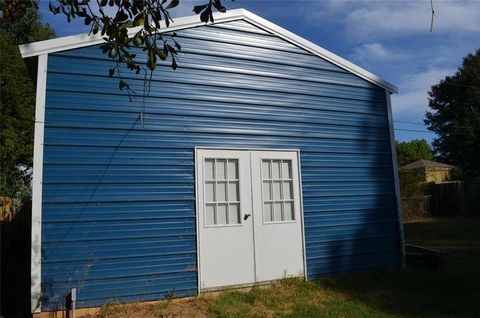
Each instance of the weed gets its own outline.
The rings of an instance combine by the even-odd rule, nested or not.
[[[99,312],[96,315],[97,318],[105,318],[114,317],[119,313],[123,311],[122,305],[117,301],[115,299],[111,299],[101,307]]]

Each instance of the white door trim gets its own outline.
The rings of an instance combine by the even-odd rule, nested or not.
[[[301,232],[303,247],[303,264],[304,280],[307,280],[307,270],[306,247],[304,217],[303,194],[303,189],[301,169],[301,153],[299,149],[281,149],[237,147],[210,147],[196,146],[194,149],[194,161],[195,187],[194,185],[195,193],[195,198],[196,236],[197,258],[197,293],[208,292],[206,289],[202,290],[201,285],[200,239],[200,217],[199,213],[200,209],[199,191],[199,175],[197,168],[198,150],[204,150],[247,151],[257,151],[280,152],[295,152],[297,156],[299,193],[300,211]],[[231,288],[247,287],[253,285],[252,283],[247,286],[244,285],[240,286],[228,286]],[[261,284],[267,284],[270,282],[264,282]]]

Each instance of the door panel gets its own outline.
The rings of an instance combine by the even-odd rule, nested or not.
[[[200,289],[205,290],[211,288],[217,288],[225,286],[249,284],[254,281],[254,268],[253,231],[252,218],[243,219],[243,214],[251,214],[251,194],[249,153],[245,151],[197,150],[197,190],[199,210],[198,217],[199,224],[200,282]]]
[[[256,266],[256,281],[266,281],[294,276],[304,276],[303,229],[303,218],[301,208],[297,152],[270,152],[256,151],[251,153],[252,183],[252,192],[257,195],[252,196],[253,201]]]
[[[270,151],[216,150],[198,149],[196,160],[197,216],[199,247],[199,274],[200,290],[211,290],[229,286],[250,285],[254,283],[273,280],[293,276],[304,276],[303,228],[297,152]]]

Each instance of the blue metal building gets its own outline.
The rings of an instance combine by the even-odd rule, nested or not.
[[[215,24],[201,24],[197,16],[177,19],[165,34],[175,31],[182,48],[178,58],[179,68],[174,72],[166,62],[157,67],[148,96],[137,95],[132,100],[118,89],[118,79],[107,76],[112,63],[100,50],[101,37],[85,35],[61,38],[21,46],[22,55],[37,68],[37,101],[35,134],[32,227],[32,312],[64,309],[66,296],[72,288],[78,288],[78,307],[100,306],[112,299],[122,302],[157,300],[174,292],[178,296],[195,295],[203,291],[266,282],[286,276],[302,276],[312,279],[331,274],[400,266],[403,259],[403,238],[389,94],[396,92],[396,87],[351,63],[245,10],[233,10],[216,16]],[[143,92],[143,79],[126,72],[127,81],[135,91]]]

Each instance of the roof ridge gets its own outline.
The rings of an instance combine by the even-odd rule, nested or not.
[[[456,166],[447,164],[440,162],[435,161],[426,159],[420,159],[400,167],[400,169],[406,168],[406,169],[427,168],[456,168]]]
[[[233,9],[223,13],[218,12],[214,13],[214,24],[229,22],[239,20],[244,20],[297,46],[328,61],[333,64],[350,72],[374,84],[383,88],[391,93],[397,93],[398,89],[395,85],[337,55],[293,33],[245,9]],[[99,44],[103,42],[103,37],[99,34],[94,35],[87,33],[63,37],[21,45],[19,47],[23,58],[33,57],[40,55],[78,48]],[[199,21],[198,15],[177,18],[167,27],[164,21],[161,22],[160,32],[163,33],[183,29],[202,26],[210,24]],[[142,27],[131,28],[128,32],[129,36],[133,36]]]

